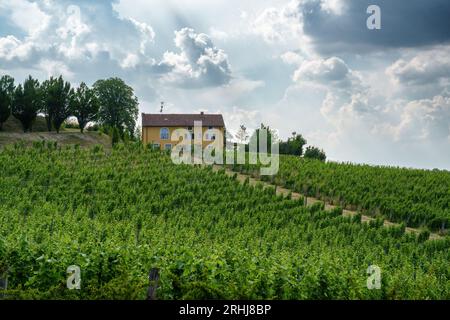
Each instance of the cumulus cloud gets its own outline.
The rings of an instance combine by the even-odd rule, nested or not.
[[[210,38],[205,34],[196,32],[192,29],[185,28],[175,32],[175,44],[180,53],[166,52],[163,56],[155,44],[156,34],[151,24],[133,18],[119,15],[115,10],[113,5],[115,1],[41,1],[31,2],[24,0],[11,2],[0,1],[1,16],[0,27],[10,34],[0,35],[0,65],[12,75],[17,74],[23,77],[25,72],[39,78],[61,75],[77,83],[83,81],[90,83],[102,78],[116,76],[121,77],[132,85],[140,98],[149,101],[155,99],[162,86],[168,84],[185,88],[193,87],[197,88],[219,86],[226,84],[232,79],[230,65],[224,51],[215,47]],[[2,28],[6,24],[13,28]]]
[[[41,10],[37,2],[30,2],[26,0],[17,0],[13,1],[0,1],[0,10],[12,23],[23,31],[31,36],[36,35],[47,27],[51,17]]]
[[[72,2],[64,1],[52,2],[48,1],[38,2],[31,2],[20,0],[12,2],[2,2],[2,8],[10,14],[6,17],[10,23],[25,30],[24,36],[9,35],[0,38],[0,61],[5,65],[13,68],[19,65],[43,65],[46,72],[48,64],[44,61],[53,60],[65,65],[64,69],[71,69],[75,73],[78,66],[88,64],[97,65],[98,59],[108,58],[116,68],[125,67],[135,64],[140,60],[148,62],[147,55],[155,36],[151,26],[131,19],[121,19],[114,12],[111,2],[107,1],[92,3],[88,1]],[[26,22],[25,16],[30,16],[31,22]],[[37,17],[41,21],[34,21]]]
[[[300,13],[298,9],[298,1],[292,1],[287,5],[280,8],[267,8],[258,15],[252,24],[252,31],[256,34],[261,35],[266,42],[271,43],[279,41],[285,41],[294,37],[300,36],[302,28],[300,18]]]
[[[0,38],[0,59],[3,60],[5,66],[9,62],[16,60],[21,61],[25,61],[30,57],[33,50],[33,44],[27,42],[23,42],[12,35],[8,35],[8,36]]]
[[[201,86],[218,86],[229,83],[231,79],[231,70],[226,53],[222,50],[215,47],[208,35],[201,33],[197,33],[191,28],[184,28],[175,32],[175,46],[180,49],[181,53],[166,52],[159,66],[167,67],[170,71],[161,78],[165,82],[183,86],[189,88],[195,88]]]
[[[280,130],[284,139],[293,131],[302,132],[309,141],[325,149],[331,159],[447,167],[450,156],[449,124],[450,64],[449,4],[447,0],[422,1],[362,0],[314,0],[219,2],[195,1],[187,8],[182,0],[166,1],[123,0],[81,1],[26,0],[0,1],[0,66],[2,73],[9,73],[19,81],[29,74],[40,78],[61,74],[75,84],[84,81],[91,83],[97,79],[114,76],[121,77],[135,89],[144,112],[158,112],[160,101],[165,101],[169,112],[193,112],[200,108],[215,112],[222,112],[229,127],[236,130],[242,122],[250,128],[257,127],[261,121]],[[370,3],[380,5],[382,15],[382,30],[372,31],[366,29],[367,8]]]
[[[357,74],[349,68],[347,64],[341,59],[337,57],[333,57],[326,59],[316,59],[303,61],[299,68],[295,72],[292,79],[297,82],[312,82],[321,85],[344,89],[349,88],[354,89],[360,86],[360,80]]]
[[[407,103],[401,113],[401,119],[398,124],[390,126],[385,126],[385,129],[393,135],[396,140],[405,140],[409,141],[413,140],[426,141],[445,141],[450,142],[450,97],[438,95],[430,99],[414,100]]]
[[[444,47],[437,47],[430,50],[426,50],[419,52],[409,59],[400,59],[387,68],[386,72],[393,80],[402,85],[411,86],[429,84],[447,86],[450,82],[450,46]]]

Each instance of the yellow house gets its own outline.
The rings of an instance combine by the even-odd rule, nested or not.
[[[148,114],[142,113],[142,140],[144,145],[152,144],[154,147],[158,147],[162,150],[169,150],[178,143],[179,140],[171,141],[173,130],[180,129],[185,129],[189,131],[184,140],[192,140],[201,139],[203,148],[210,144],[217,139],[213,129],[219,130],[224,138],[225,130],[225,126],[222,114],[206,114],[202,112],[198,114]],[[195,123],[201,121],[202,127],[202,131],[201,136],[195,137]],[[199,132],[196,133],[200,136]]]

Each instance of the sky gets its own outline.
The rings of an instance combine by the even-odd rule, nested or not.
[[[228,130],[235,132],[242,123],[251,130],[263,123],[278,131],[279,137],[286,139],[294,132],[301,133],[310,144],[324,149],[329,160],[405,167],[450,169],[450,18],[450,0],[284,0],[106,0],[56,1],[0,0],[0,75],[9,74],[21,83],[28,75],[41,79],[61,75],[76,86],[83,81],[90,85],[100,78],[120,77],[133,87],[140,103],[140,112],[159,113],[160,102],[164,100],[166,113],[222,113]],[[366,23],[371,14],[366,11],[370,5],[378,5],[381,13],[381,29],[369,30]]]

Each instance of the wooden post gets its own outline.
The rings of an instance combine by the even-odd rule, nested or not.
[[[158,287],[159,277],[159,269],[157,268],[152,268],[149,273],[149,286],[147,296],[147,300],[157,300],[156,295],[156,291]]]
[[[7,290],[8,282],[7,276],[6,274],[4,275],[0,278],[0,291],[1,293],[1,290]],[[0,299],[1,298],[2,298],[6,295],[0,293]]]

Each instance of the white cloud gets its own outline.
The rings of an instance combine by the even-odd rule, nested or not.
[[[447,86],[450,82],[450,46],[444,47],[436,47],[431,49],[416,53],[412,58],[400,59],[387,68],[386,72],[396,83],[407,86],[430,84]]]
[[[283,54],[280,57],[284,63],[285,62],[286,64],[297,65],[301,65],[304,60],[304,59],[302,56],[295,52],[291,51],[288,51]]]
[[[23,61],[30,57],[33,49],[33,45],[27,42],[23,42],[12,35],[8,35],[8,36],[0,38],[0,59],[6,61],[11,61],[17,59]]]
[[[23,28],[23,19],[14,18],[24,9],[31,17],[40,19],[39,23],[31,21],[26,29],[26,35],[20,38],[10,35],[0,39],[0,58],[5,63],[16,59],[32,64],[41,65],[40,61],[51,60],[60,61],[65,59],[69,68],[76,63],[91,63],[96,59],[98,54],[103,53],[102,58],[108,56],[119,68],[122,64],[126,67],[137,60],[130,61],[134,55],[144,56],[147,52],[148,47],[152,45],[155,36],[152,28],[146,24],[130,19],[120,19],[114,13],[110,3],[95,4],[83,3],[76,5],[44,1],[31,3],[21,0],[17,6],[15,1],[3,5],[12,15],[11,21],[19,28]],[[102,19],[96,18],[102,15]],[[144,63],[147,59],[141,59]]]
[[[0,9],[8,18],[11,22],[19,28],[24,31],[32,37],[39,33],[47,27],[51,17],[41,10],[36,2],[32,2],[24,0],[16,0],[14,1],[0,1]]]
[[[40,64],[39,62],[39,67],[46,73],[47,77],[57,77],[61,75],[65,78],[69,80],[73,79],[74,74],[73,72],[69,70],[68,66],[64,63],[60,61],[47,60],[45,59],[46,60],[41,60]]]
[[[342,59],[336,57],[332,57],[327,59],[316,59],[303,61],[299,68],[295,72],[292,79],[297,82],[311,82],[327,86],[331,86],[344,89],[358,86],[360,82],[358,75],[350,69]]]
[[[253,129],[259,127],[261,120],[261,110],[250,110],[242,108],[243,107],[234,106],[230,109],[224,109],[222,113],[224,117],[224,120],[227,125],[227,131],[234,135],[239,131],[240,125],[244,124],[248,129],[249,135]]]
[[[184,28],[175,32],[175,46],[180,49],[181,53],[166,52],[160,65],[169,67],[171,71],[162,77],[163,82],[194,88],[200,86],[214,86],[226,84],[231,80],[231,71],[227,56],[224,51],[215,47],[208,35],[201,33],[196,33],[192,28]]]
[[[264,9],[255,19],[252,24],[252,31],[256,34],[261,35],[266,42],[271,43],[288,40],[294,38],[300,39],[302,32],[302,26],[300,18],[300,14],[298,8],[299,2],[295,0],[290,2],[286,5],[280,8],[273,7]]]
[[[450,141],[450,98],[438,95],[431,99],[415,100],[408,102],[402,110],[400,122],[396,125],[392,126],[387,126],[384,128],[393,135],[398,142],[398,140],[435,141]]]
[[[345,5],[345,2],[342,0],[322,0],[321,3],[321,8],[325,11],[336,15],[340,15],[343,13]]]

